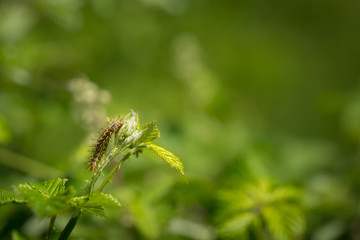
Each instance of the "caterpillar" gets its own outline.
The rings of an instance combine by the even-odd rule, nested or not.
[[[93,171],[97,170],[97,165],[101,160],[102,157],[106,150],[112,135],[118,131],[122,127],[123,123],[121,120],[117,119],[118,120],[111,119],[110,118],[108,122],[103,129],[99,131],[99,136],[97,139],[96,143],[93,148],[91,156],[89,158],[90,160],[88,164],[90,165],[88,169]]]

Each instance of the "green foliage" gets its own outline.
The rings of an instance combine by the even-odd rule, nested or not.
[[[184,169],[183,164],[180,160],[180,159],[170,152],[165,149],[154,144],[148,144],[149,148],[153,150],[155,152],[167,163],[172,167],[174,168],[180,173],[184,176]]]
[[[122,118],[122,120],[124,123],[124,124],[121,129],[120,128],[119,134],[121,138],[127,138],[133,136],[136,132],[140,130],[140,126],[139,117],[137,113],[132,110],[131,111],[131,112],[126,115]]]
[[[105,208],[117,208],[121,207],[121,205],[119,201],[114,197],[110,194],[106,194],[101,192],[99,193],[95,193],[89,197],[84,196],[71,199],[71,204],[76,207],[88,212],[91,213],[95,214],[99,216],[106,217],[107,215],[105,211]]]
[[[118,171],[124,162],[134,154],[138,155],[141,150],[149,148],[155,151],[167,162],[178,170],[184,176],[183,166],[180,160],[171,153],[162,148],[152,144],[152,141],[160,136],[156,121],[149,122],[141,127],[139,123],[138,114],[132,111],[122,119],[123,123],[123,127],[115,135],[114,140],[114,144],[108,146],[99,163],[100,166],[95,170],[90,180],[87,180],[87,185],[81,195],[74,196],[75,192],[72,186],[66,187],[67,179],[59,178],[38,183],[34,183],[30,182],[18,185],[13,188],[14,193],[4,190],[0,190],[0,205],[11,203],[26,203],[33,211],[37,217],[42,218],[46,216],[50,217],[51,219],[45,239],[49,239],[54,228],[54,224],[57,216],[67,209],[73,209],[73,215],[64,229],[59,236],[59,240],[67,239],[77,222],[82,213],[85,212],[103,217],[107,217],[105,210],[107,208],[120,208],[121,204],[115,197],[102,191],[107,184],[111,183],[111,179],[116,171]],[[147,218],[138,217],[150,211],[141,209],[145,205],[135,203],[131,205],[139,227],[151,237],[155,237],[159,233],[150,232],[146,230],[144,219],[151,220],[151,217]],[[116,164],[102,182],[95,192],[94,186],[111,162]],[[149,205],[146,209],[150,209]]]
[[[4,205],[10,203],[23,203],[25,202],[21,199],[16,197],[14,193],[12,192],[0,189],[0,205]]]
[[[65,192],[65,185],[68,180],[69,179],[65,179],[57,178],[58,179],[47,181],[46,181],[39,183],[32,183],[30,182],[26,184],[29,186],[23,185],[19,185],[16,189],[26,188],[28,187],[34,190],[39,192],[44,196],[48,198],[56,197],[59,194],[61,194]]]
[[[157,121],[153,121],[147,123],[142,126],[143,131],[142,136],[139,140],[139,142],[145,143],[143,144],[149,143],[154,140],[160,137],[160,133],[158,129],[158,126]]]
[[[62,210],[67,207],[67,202],[72,196],[73,192],[71,189],[65,190],[65,184],[68,180],[66,179],[57,178],[57,179],[46,181],[39,183],[33,183],[31,182],[23,184],[20,184],[14,187],[14,191],[16,195],[30,206],[36,215],[40,218],[47,216],[51,217],[57,214]]]
[[[6,186],[29,181],[38,182],[64,176],[72,180],[67,183],[76,189],[75,197],[83,197],[84,180],[92,174],[85,171],[90,146],[94,144],[90,139],[108,116],[116,116],[130,107],[138,109],[144,119],[158,119],[162,136],[169,150],[175,149],[184,161],[191,184],[187,186],[170,171],[163,171],[169,176],[174,175],[175,183],[163,197],[148,204],[161,225],[159,239],[214,239],[215,198],[219,189],[255,179],[268,178],[283,184],[296,183],[303,193],[307,224],[305,238],[315,240],[360,239],[359,207],[360,191],[359,145],[360,141],[359,34],[359,1],[310,1],[296,0],[262,1],[118,0],[0,0],[0,187],[10,191]],[[110,170],[131,150],[131,160],[122,174],[114,174],[112,184],[105,184],[102,190],[120,198],[125,210],[113,217],[111,223],[88,232],[90,224],[94,226],[105,219],[96,220],[87,214],[79,220],[74,239],[146,239],[129,208],[117,191],[125,186],[135,192],[143,186],[149,191],[168,184],[166,180],[147,186],[158,174],[159,170],[152,161],[146,161],[147,157],[158,157],[147,153],[146,144],[133,142],[143,134],[136,114],[131,113],[134,125],[124,126],[124,132],[118,131],[119,141],[126,149],[112,140],[104,157],[118,155],[104,170],[91,191],[95,192]],[[3,193],[0,211],[0,239],[10,239],[9,225],[24,235],[29,228],[38,233],[43,231],[42,227],[33,216],[25,218],[28,213],[24,204],[11,204],[13,197]],[[181,224],[189,222],[214,230],[208,238],[195,237],[189,227]],[[145,159],[134,159],[142,150]],[[173,229],[172,218],[180,219]],[[201,182],[201,188],[193,187],[194,182]],[[250,234],[251,240],[260,238]]]
[[[223,218],[223,222],[220,227],[220,235],[225,236],[242,236],[247,239],[252,233],[259,237],[257,238],[266,239],[267,232],[273,240],[290,240],[301,236],[305,230],[305,225],[304,212],[300,205],[301,194],[298,190],[291,187],[272,187],[269,181],[262,180],[255,183],[244,184],[238,189],[230,191],[226,191],[221,194],[221,199],[224,206],[222,210]]]

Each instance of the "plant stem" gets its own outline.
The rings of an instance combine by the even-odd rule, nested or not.
[[[94,186],[96,182],[100,176],[103,171],[118,154],[121,151],[116,151],[111,154],[108,155],[104,161],[104,164],[95,172],[85,188],[84,193],[85,196],[89,196],[90,197],[92,195]],[[81,215],[81,210],[77,209],[76,210],[76,211],[71,218],[65,227],[63,231],[62,231],[58,240],[65,240],[69,237],[77,222]],[[111,179],[111,178],[115,173],[121,166],[123,162],[131,156],[132,152],[131,151],[121,157],[119,162],[117,166],[116,166],[102,183],[96,192],[100,192],[107,184]]]
[[[118,164],[110,173],[102,183],[96,191],[97,193],[98,191],[98,193],[102,191],[105,186],[109,183],[112,177],[120,168],[125,161],[127,159],[131,156],[131,152],[129,152],[125,155],[123,155]]]
[[[61,233],[58,239],[59,240],[67,240],[71,233],[77,223],[78,220],[81,215],[81,210],[77,209],[76,211],[71,218],[64,229]]]
[[[57,216],[55,214],[50,220],[49,227],[48,225],[48,230],[44,238],[44,240],[48,240],[49,239],[51,234],[54,229],[54,224]]]
[[[112,160],[113,159],[116,157],[119,152],[120,151],[115,151],[111,153],[107,155],[107,156],[104,160],[104,164],[97,170],[95,172],[85,188],[84,193],[85,196],[91,196],[93,191],[94,186],[96,182],[105,168],[107,167]]]

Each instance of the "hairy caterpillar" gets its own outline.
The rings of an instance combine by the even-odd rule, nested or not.
[[[90,159],[89,165],[89,170],[93,171],[97,170],[97,165],[101,160],[102,157],[105,152],[110,140],[112,135],[115,133],[122,127],[123,123],[122,121],[118,119],[119,120],[110,119],[104,128],[99,132],[99,136],[93,149],[92,154],[89,159]]]

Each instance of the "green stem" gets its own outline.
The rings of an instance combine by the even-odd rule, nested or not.
[[[54,224],[57,216],[55,215],[51,218],[48,228],[48,230],[44,238],[44,240],[48,240],[49,239],[51,234],[54,229]]]
[[[106,185],[110,182],[113,175],[120,169],[122,165],[125,161],[127,159],[131,156],[131,152],[129,152],[125,155],[123,155],[118,164],[110,173],[102,183],[96,191],[98,193],[102,191]]]
[[[104,163],[93,175],[89,182],[85,188],[84,193],[85,196],[90,196],[92,195],[94,186],[96,182],[105,168],[109,165],[112,160],[118,155],[120,151],[116,151],[111,154],[108,155],[104,161]],[[58,239],[59,240],[65,240],[69,237],[77,222],[81,215],[81,211],[77,208],[76,211],[72,217],[69,221]],[[102,183],[99,188],[96,192],[100,192],[106,185],[114,174],[121,166],[123,162],[131,156],[132,152],[131,151],[126,154],[122,156],[117,166],[111,172],[107,177]]]
[[[94,173],[91,178],[84,190],[84,196],[91,197],[95,184],[98,180],[100,176],[103,171],[121,151],[126,149],[129,145],[128,141],[125,145],[124,143],[119,147],[114,149],[108,154],[107,154],[106,158],[102,161],[103,163]],[[62,231],[58,240],[65,240],[69,237],[77,222],[81,215],[81,210],[77,208],[75,212],[65,227],[63,231]],[[134,152],[130,151],[128,153],[122,156],[118,164],[111,172],[107,177],[102,183],[96,192],[101,192],[108,182],[110,182],[111,178],[114,174],[121,166],[124,161],[131,156],[131,154]],[[117,142],[114,143],[117,145]]]
[[[98,170],[96,170],[89,182],[87,186],[85,187],[84,194],[86,196],[90,196],[92,195],[94,186],[96,182],[105,168],[109,165],[112,160],[118,155],[120,151],[118,150],[117,150],[113,152],[107,155],[107,156],[104,160],[104,164],[101,166],[100,166]]]
[[[61,233],[58,239],[59,240],[67,240],[71,233],[77,223],[78,220],[81,215],[81,210],[77,209],[76,211],[71,218],[64,229]]]
[[[101,171],[100,172],[99,170],[95,172],[85,188],[84,193],[85,196],[91,196],[92,192],[92,191],[97,180],[100,177]]]

